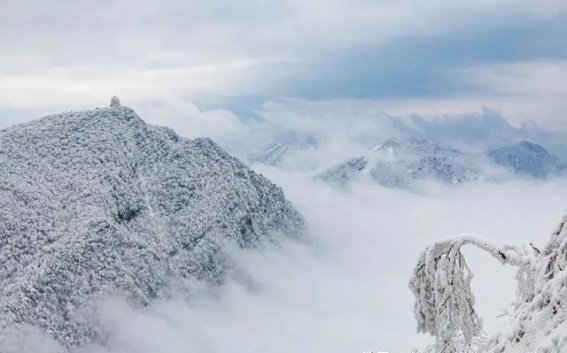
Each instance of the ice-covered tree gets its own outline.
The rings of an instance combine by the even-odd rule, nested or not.
[[[567,282],[567,243],[566,218],[565,217],[542,252],[530,244],[522,247],[510,246],[498,247],[477,236],[463,236],[448,240],[437,242],[427,247],[422,253],[415,268],[409,287],[415,295],[415,314],[418,325],[418,332],[428,333],[436,337],[436,344],[428,351],[438,353],[487,352],[501,353],[534,350],[539,349],[543,352],[567,352],[567,326],[566,322]],[[509,326],[509,332],[498,334],[483,343],[482,322],[474,308],[475,301],[470,286],[473,275],[460,250],[465,245],[473,245],[489,253],[503,264],[518,266],[518,300],[513,305],[514,310]]]
[[[560,353],[567,352],[567,216],[564,216],[559,225],[553,233],[551,239],[541,252],[536,249],[529,266],[524,267],[519,271],[517,276],[519,283],[519,297],[510,323],[504,332],[495,335],[489,343],[490,353],[530,352],[553,353]]]

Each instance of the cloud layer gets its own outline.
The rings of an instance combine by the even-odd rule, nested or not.
[[[390,102],[409,101],[423,109],[453,110],[457,107],[476,110],[485,105],[500,110],[512,119],[561,122],[567,54],[566,4],[562,1],[437,1],[346,1],[250,0],[244,3],[225,1],[178,1],[134,0],[93,2],[60,0],[46,1],[7,1],[0,16],[0,43],[4,54],[0,60],[0,112],[31,118],[39,111],[45,113],[100,104],[115,93],[134,106],[152,100],[177,99],[207,107],[221,107],[248,112],[263,101],[288,97],[311,99],[377,99]]]
[[[285,100],[267,102],[250,116],[239,116],[227,110],[200,110],[195,105],[179,100],[169,100],[164,104],[158,101],[141,105],[138,109],[142,117],[151,123],[169,125],[184,137],[209,136],[236,155],[244,159],[256,160],[254,156],[261,156],[275,144],[300,148],[285,154],[283,168],[314,172],[322,170],[351,158],[366,154],[368,150],[388,139],[402,141],[413,138],[424,139],[474,155],[482,155],[490,150],[525,140],[541,144],[565,162],[567,158],[567,146],[564,142],[566,133],[561,129],[552,129],[541,127],[533,121],[525,121],[520,124],[510,122],[502,112],[486,108],[461,112],[441,113],[437,111],[425,111],[413,114],[411,105],[405,111],[379,101],[339,100],[325,101]]]

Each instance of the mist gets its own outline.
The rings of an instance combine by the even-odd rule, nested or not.
[[[567,183],[555,180],[545,182],[515,181],[500,184],[479,182],[460,186],[431,185],[419,193],[384,188],[374,185],[357,184],[349,191],[335,189],[298,173],[290,173],[273,168],[255,167],[283,188],[287,196],[305,216],[309,229],[306,239],[300,242],[286,242],[256,250],[232,250],[233,268],[222,287],[188,283],[192,289],[158,301],[146,308],[135,308],[118,299],[104,302],[100,307],[98,319],[101,327],[109,336],[105,345],[82,348],[87,353],[266,352],[363,352],[367,351],[408,352],[415,348],[422,349],[433,342],[431,337],[416,334],[413,313],[413,298],[407,284],[420,252],[431,241],[464,233],[480,234],[497,244],[523,244],[532,241],[536,247],[545,242],[562,215]],[[506,323],[506,318],[498,318],[515,298],[514,270],[473,249],[465,249],[465,256],[475,276],[472,285],[477,301],[477,308],[487,334],[493,334]]]

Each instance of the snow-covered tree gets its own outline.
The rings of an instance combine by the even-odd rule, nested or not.
[[[489,343],[490,353],[530,352],[553,353],[560,353],[567,352],[567,216],[564,216],[558,227],[552,234],[551,239],[541,252],[534,248],[535,256],[530,259],[530,265],[522,268],[518,273],[517,278],[519,282],[518,291],[519,297],[510,323],[505,331],[493,337]]]
[[[535,303],[537,295],[550,296],[559,288],[563,291],[558,302],[567,301],[567,291],[565,287],[566,273],[562,272],[566,267],[565,259],[567,243],[563,223],[543,254],[531,245],[522,247],[508,246],[498,247],[477,236],[463,236],[448,240],[436,242],[425,249],[419,259],[410,282],[410,288],[416,297],[415,312],[419,332],[432,334],[436,339],[436,344],[429,351],[437,353],[493,352],[516,352],[521,341],[524,347],[536,349],[542,345],[532,337],[525,337],[525,324],[534,310],[539,310],[546,305],[556,305],[541,298]],[[473,276],[460,250],[465,245],[473,245],[489,253],[503,264],[518,266],[518,303],[516,303],[511,327],[520,327],[512,330],[512,334],[498,336],[483,342],[482,323],[474,308],[475,301],[469,285]],[[548,288],[549,276],[553,271],[562,273],[561,280]],[[543,319],[552,320],[552,316],[562,315],[562,322],[566,316],[562,307]],[[561,335],[564,341],[567,336],[567,329]],[[553,259],[553,267],[549,268],[550,259]],[[542,266],[549,269],[543,271]],[[563,265],[557,265],[558,260]]]

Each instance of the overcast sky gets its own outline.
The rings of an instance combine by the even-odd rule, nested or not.
[[[133,107],[173,100],[195,104],[202,109],[221,108],[231,110],[242,116],[269,100],[296,98],[308,100],[366,100],[395,113],[443,113],[477,111],[483,106],[500,111],[511,121],[533,120],[544,126],[567,128],[567,0],[477,0],[473,1],[341,0],[206,0],[166,1],[149,0],[97,1],[73,0],[0,0],[0,126],[59,111],[105,105],[112,94],[119,95],[124,103]]]

